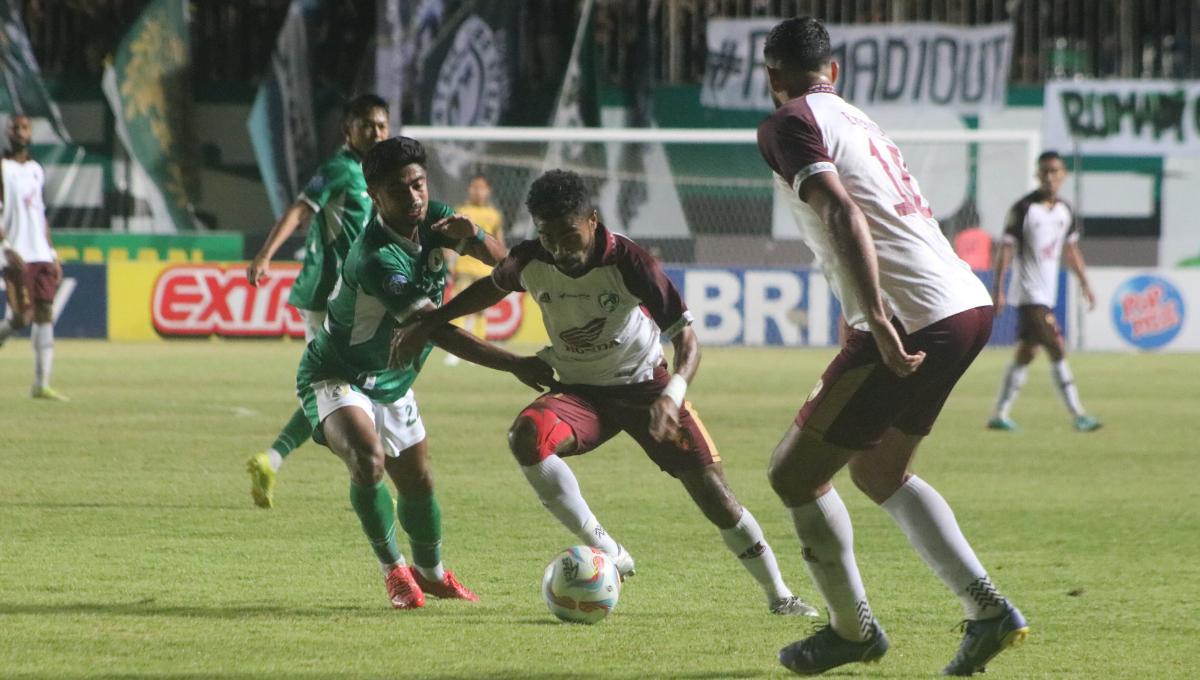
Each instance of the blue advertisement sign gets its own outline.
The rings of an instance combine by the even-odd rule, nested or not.
[[[801,346],[809,344],[809,271],[802,269],[778,268],[746,268],[664,267],[667,275],[681,292],[695,318],[695,328],[701,342],[708,345]]]
[[[80,264],[64,264],[63,269],[63,279],[56,294],[54,305],[55,317],[55,336],[60,337],[89,338],[106,338],[108,317],[107,270],[106,265]],[[7,295],[1,295],[0,300],[0,315],[8,316]],[[28,336],[27,328],[20,335]]]

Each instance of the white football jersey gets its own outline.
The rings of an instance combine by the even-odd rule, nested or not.
[[[492,273],[492,282],[505,291],[527,291],[539,305],[551,345],[537,355],[555,369],[562,384],[624,385],[651,381],[656,368],[665,362],[660,336],[672,338],[692,322],[692,317],[675,287],[652,256],[626,237],[614,234],[601,225],[595,232],[596,245],[585,273],[573,278],[555,267],[551,254],[535,239],[516,245]]]
[[[1003,241],[1014,246],[1013,271],[1009,286],[1009,301],[1012,306],[1041,305],[1054,308],[1058,297],[1061,255],[1065,244],[1077,242],[1079,237],[1073,213],[1069,205],[1058,199],[1051,207],[1043,203],[1037,190],[1020,199],[1009,211]]]
[[[0,222],[3,226],[4,235],[25,262],[51,262],[55,258],[46,236],[46,221],[43,195],[44,183],[44,170],[40,164],[32,160],[22,163],[7,158],[0,160],[3,185],[3,205],[0,211]]]
[[[908,334],[965,310],[992,304],[988,291],[963,260],[958,257],[941,230],[914,177],[908,171],[900,151],[882,129],[858,109],[841,99],[830,85],[819,85],[783,105],[758,127],[759,150],[787,196],[805,243],[813,250],[850,326],[866,331],[866,317],[853,292],[849,270],[840,262],[829,229],[809,205],[798,197],[803,180],[820,172],[836,172],[846,190],[866,216],[876,252],[882,298]]]

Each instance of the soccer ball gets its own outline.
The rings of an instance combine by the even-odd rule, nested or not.
[[[545,569],[542,584],[543,598],[551,613],[561,620],[576,623],[594,624],[604,619],[617,605],[621,583],[619,573],[611,557],[600,550],[585,546],[574,546],[554,557]]]

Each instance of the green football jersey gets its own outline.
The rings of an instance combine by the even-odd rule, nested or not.
[[[460,252],[466,244],[433,232],[430,225],[454,214],[450,206],[431,201],[426,218],[418,227],[418,242],[394,235],[377,216],[352,245],[329,303],[325,325],[306,349],[297,377],[297,387],[303,399],[313,382],[331,379],[343,380],[373,400],[382,403],[391,403],[403,397],[415,380],[433,345],[429,344],[411,365],[398,369],[387,369],[392,331],[409,315],[427,304],[440,305],[446,285],[447,271],[443,247]]]
[[[326,301],[336,283],[340,264],[344,261],[352,244],[368,223],[373,209],[358,155],[345,145],[341,150],[324,163],[306,186],[299,198],[309,205],[315,213],[307,235],[305,256],[302,268],[292,287],[288,302],[299,309],[320,311],[326,309]]]

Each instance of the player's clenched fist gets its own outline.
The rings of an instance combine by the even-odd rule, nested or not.
[[[443,234],[452,239],[459,240],[463,240],[475,237],[478,231],[478,227],[467,217],[461,214],[454,214],[435,223],[430,227],[433,232]]]

